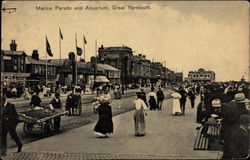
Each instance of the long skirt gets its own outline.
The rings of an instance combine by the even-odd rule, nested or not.
[[[180,104],[179,99],[173,99],[172,113],[172,115],[180,115],[182,112],[180,106]]]
[[[135,130],[135,134],[136,136],[140,136],[145,135],[145,122],[143,110],[136,110],[134,114]]]
[[[150,96],[149,100],[150,110],[153,110],[158,109],[158,106],[154,97]]]

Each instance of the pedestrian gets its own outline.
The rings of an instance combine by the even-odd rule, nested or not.
[[[30,104],[31,108],[40,107],[41,105],[41,100],[39,96],[39,91],[38,93],[37,89],[34,95],[32,95]]]
[[[234,95],[234,100],[228,103],[224,106],[222,104],[221,112],[223,120],[222,119],[221,136],[221,142],[223,146],[223,155],[222,159],[232,159],[233,155],[233,146],[232,142],[233,132],[240,126],[240,122],[239,120],[241,115],[245,114],[249,114],[249,112],[246,108],[246,107],[245,103],[249,103],[249,100],[245,98],[245,97],[244,93],[238,93]]]
[[[56,92],[55,94],[55,98],[52,99],[50,103],[50,107],[52,110],[57,109],[62,109],[62,103],[60,99],[60,94]],[[59,116],[60,117],[55,117],[54,120],[54,130],[55,132],[59,132],[60,130],[61,117]]]
[[[155,110],[160,108],[158,107],[156,101],[157,97],[155,93],[154,92],[154,88],[151,88],[151,93],[150,91],[148,95],[149,99],[149,102],[150,110]]]
[[[182,113],[180,106],[180,100],[178,100],[182,97],[181,96],[178,92],[178,89],[176,88],[174,88],[172,93],[171,96],[173,98],[172,109],[172,115],[174,116],[178,115],[176,116],[180,116]]]
[[[29,100],[31,97],[30,93],[29,95],[29,90],[26,86],[23,94],[24,95],[22,95],[25,100]]]
[[[159,108],[159,110],[162,110],[162,105],[164,98],[164,94],[160,87],[159,88],[157,92],[157,104]]]
[[[141,94],[141,98],[145,103],[148,108],[148,106],[146,94],[144,90],[145,89],[141,87],[140,90]]]
[[[110,98],[109,96],[102,95],[100,98],[100,106],[98,108],[98,112],[99,118],[97,123],[94,128],[94,133],[97,137],[102,138],[106,138],[110,135],[109,134],[113,133],[113,127],[112,114],[112,110],[110,104],[111,99]]]
[[[195,102],[196,97],[193,89],[191,88],[189,88],[188,94],[191,104],[191,108],[194,108]]]
[[[7,134],[9,133],[11,137],[15,142],[16,143],[18,148],[17,153],[21,152],[22,148],[22,144],[18,136],[16,131],[16,127],[18,124],[18,115],[16,111],[15,105],[6,101],[6,97],[4,96],[1,97],[2,117],[2,126],[1,124],[2,130],[2,135],[1,139],[2,145],[0,150],[1,152],[1,159],[2,157],[2,156],[6,156],[7,146]]]
[[[77,95],[75,95],[74,87],[73,89],[72,87],[72,92],[67,96],[65,109],[68,111],[68,115],[71,116],[71,115],[74,116],[75,114],[75,107],[76,109],[78,104],[78,100],[79,100]]]
[[[180,106],[182,111],[182,115],[185,115],[185,107],[186,101],[187,93],[183,87],[181,85],[179,92],[179,93],[181,96],[180,100],[179,98],[180,102]]]
[[[249,132],[248,128],[249,124],[249,119],[250,119],[249,115],[245,114],[242,114],[239,120],[240,121],[240,125],[233,134],[232,147],[233,145],[233,158],[236,159],[247,159],[249,156]]]
[[[133,103],[136,110],[135,109],[134,118],[135,132],[135,136],[144,136],[145,134],[145,122],[144,113],[147,117],[146,109],[147,111],[147,107],[143,99],[142,100],[143,95],[142,92],[137,92],[136,95],[137,93],[137,98]]]

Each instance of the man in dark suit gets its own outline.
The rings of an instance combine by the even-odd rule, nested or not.
[[[185,110],[186,98],[188,94],[187,93],[182,86],[181,88],[180,86],[179,94],[181,95],[180,102],[180,107],[182,111],[182,114],[185,115]]]
[[[22,146],[22,144],[18,136],[17,137],[16,127],[18,123],[18,115],[16,111],[15,105],[6,101],[6,97],[4,96],[1,97],[2,117],[2,129],[1,146],[1,155],[5,156],[6,155],[7,145],[7,134],[10,133],[11,138],[15,141],[18,147],[17,153],[21,152]]]
[[[191,107],[194,108],[195,103],[195,99],[196,97],[194,92],[194,88],[190,88],[188,94],[191,104]]]
[[[246,107],[245,103],[249,103],[249,100],[245,98],[245,97],[244,93],[238,93],[234,96],[234,100],[230,102],[225,105],[222,105],[221,111],[222,113],[222,119],[223,117],[221,132],[221,138],[223,146],[223,155],[222,159],[232,159],[233,155],[233,145],[232,143],[233,133],[236,129],[240,127],[240,123],[239,118],[240,120],[241,115],[245,114],[249,114],[249,112],[246,108]]]
[[[62,103],[60,99],[60,95],[59,93],[55,93],[55,98],[52,99],[50,103],[50,107],[52,110],[55,109],[62,109]],[[59,116],[60,117],[55,117],[54,120],[54,130],[55,132],[59,132],[60,130],[61,117]]]
[[[243,159],[247,159],[248,156],[249,158],[249,132],[248,128],[249,124],[249,115],[245,114],[241,116],[239,122],[240,120],[240,125],[237,129],[233,134],[232,146],[233,148],[233,158],[238,159],[242,158]]]
[[[157,104],[159,108],[160,111],[162,109],[162,105],[164,98],[164,94],[160,87],[159,86],[159,90],[157,92]]]

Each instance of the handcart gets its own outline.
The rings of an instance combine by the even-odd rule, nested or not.
[[[60,109],[51,110],[43,109],[29,109],[22,112],[18,113],[19,117],[19,122],[24,122],[23,129],[23,130],[26,135],[30,135],[32,131],[35,126],[41,130],[43,134],[47,135],[48,134],[53,134],[54,132],[53,119],[56,117],[60,117],[66,114],[67,112]]]

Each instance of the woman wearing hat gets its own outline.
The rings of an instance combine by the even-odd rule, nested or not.
[[[145,123],[144,112],[146,116],[148,114],[146,113],[147,107],[143,99],[143,94],[144,93],[140,92],[135,93],[137,94],[137,98],[138,99],[134,100],[133,104],[134,104],[136,110],[135,111],[134,115],[135,129],[135,136],[144,136],[145,134]]]
[[[106,95],[104,95],[100,97],[100,106],[98,108],[98,112],[99,118],[97,123],[95,127],[94,128],[94,134],[99,137],[104,138],[108,137],[109,134],[113,133],[113,127],[112,114],[112,110],[110,104],[111,101],[110,96]]]
[[[172,111],[172,115],[178,115],[178,116],[182,114],[181,108],[180,107],[180,103],[179,98],[180,100],[181,96],[178,92],[178,90],[179,89],[175,88],[174,87],[173,92],[171,95],[172,99],[173,97]]]
[[[148,93],[149,101],[148,101],[150,106],[150,110],[152,110],[159,109],[159,108],[156,102],[157,98],[156,93],[154,93],[154,89],[152,86],[151,90],[152,91]]]

